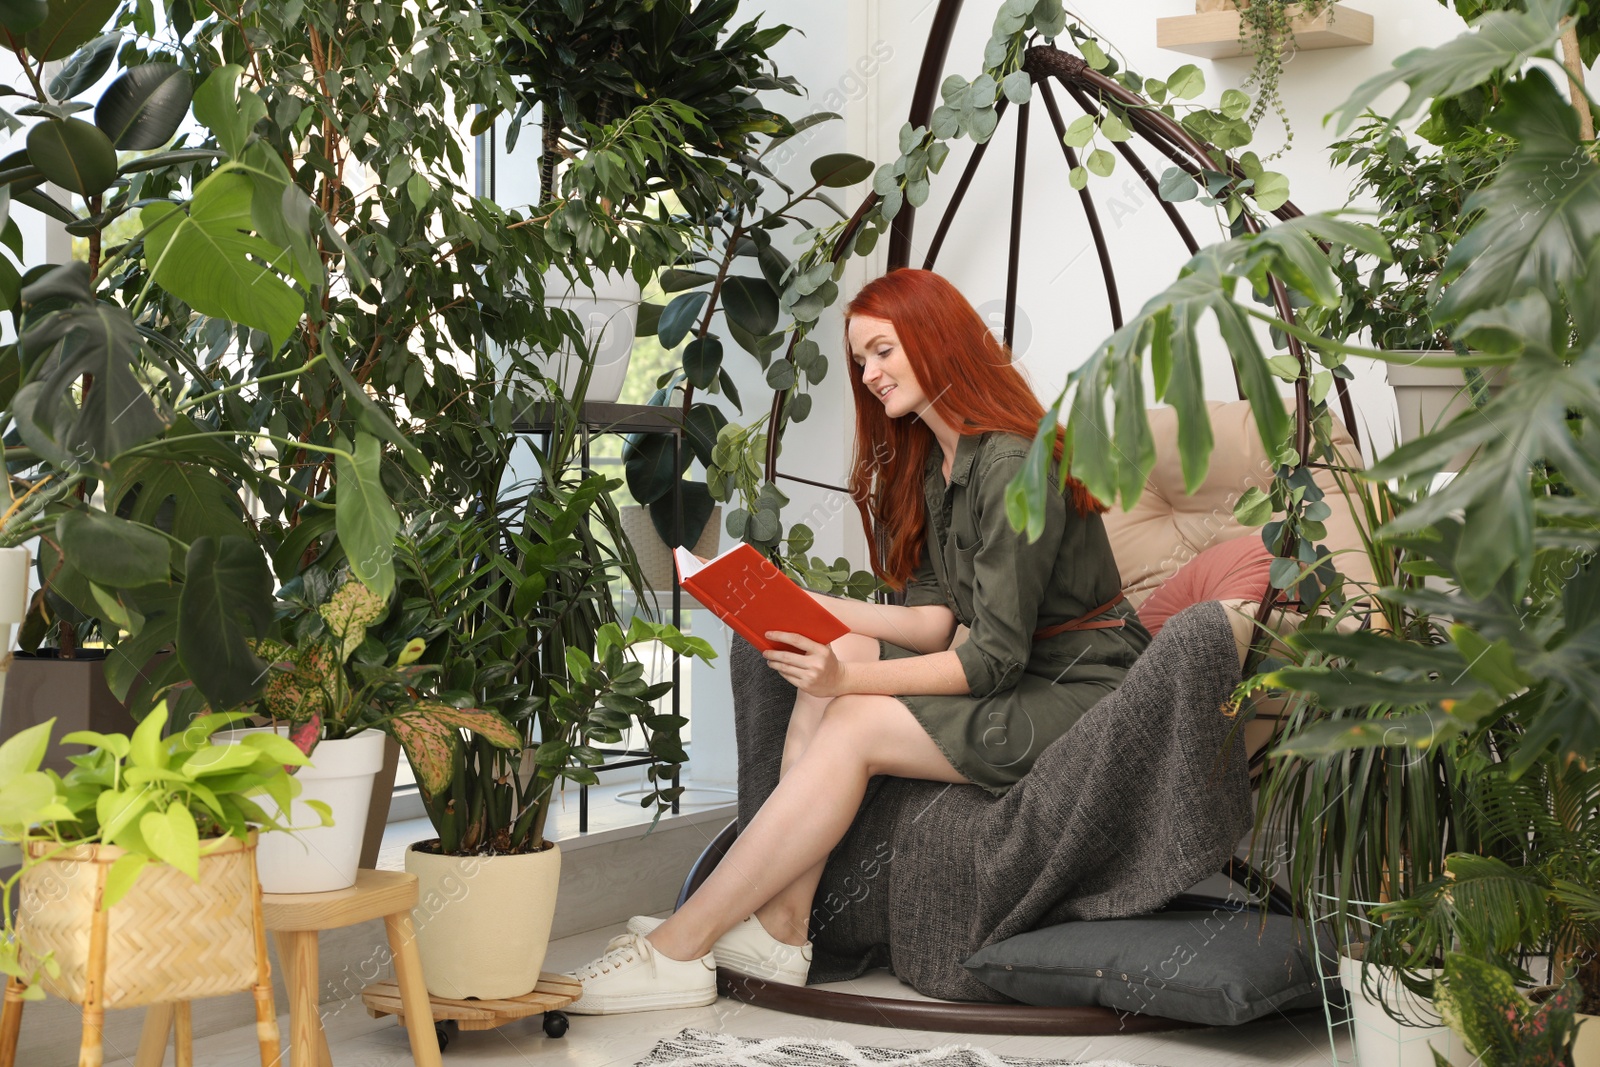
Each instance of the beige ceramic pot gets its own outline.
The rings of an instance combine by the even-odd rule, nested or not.
[[[561,855],[553,842],[542,852],[510,856],[447,856],[418,851],[414,844],[405,852],[405,869],[419,877],[419,903],[412,913],[426,987],[431,995],[451,999],[504,999],[521,995],[535,988],[546,955],[559,884]]]

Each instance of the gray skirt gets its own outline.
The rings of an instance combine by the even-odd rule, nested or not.
[[[1080,662],[1068,672],[1033,673],[1031,663],[1011,689],[983,697],[967,695],[916,695],[896,697],[908,708],[956,770],[968,780],[999,797],[1026,774],[1039,754],[1066,733],[1089,709],[1120,686],[1127,672],[1127,666]],[[880,639],[879,660],[914,657],[920,654]],[[1120,633],[1114,630],[1101,630],[1096,636]],[[1129,664],[1139,649],[1129,648]]]

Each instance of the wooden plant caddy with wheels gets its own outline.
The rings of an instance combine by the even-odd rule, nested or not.
[[[569,1018],[560,1010],[582,995],[582,984],[575,979],[543,971],[534,990],[516,997],[490,1000],[469,999],[459,1000],[430,996],[431,1019],[441,1052],[446,1046],[451,1033],[460,1030],[472,1031],[492,1029],[516,1020],[542,1014],[544,1032],[548,1037],[559,1038],[567,1032]],[[380,982],[365,987],[361,998],[373,1019],[395,1014],[402,1026],[409,1026],[398,988],[394,982]]]

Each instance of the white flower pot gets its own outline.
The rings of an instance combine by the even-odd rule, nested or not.
[[[263,893],[312,893],[346,889],[355,884],[374,777],[382,770],[385,735],[379,730],[366,730],[350,739],[319,742],[311,754],[311,765],[299,768],[294,775],[303,787],[285,816],[268,797],[258,798],[264,809],[286,824],[308,829],[260,834],[256,860]],[[332,808],[334,825],[322,827],[318,815],[304,802],[318,799]],[[217,741],[236,741],[249,732],[266,732],[271,728],[218,732]]]
[[[451,999],[503,999],[527,993],[537,984],[547,950],[559,884],[561,860],[559,847],[552,843],[542,852],[505,856],[447,856],[418,851],[414,844],[405,851],[405,869],[419,878],[419,902],[412,914],[425,984],[431,995]]]
[[[595,285],[592,291],[570,282],[558,270],[552,269],[544,275],[544,302],[547,307],[569,310],[584,324],[589,347],[593,351],[594,367],[584,399],[593,402],[616,402],[625,382],[637,320],[637,311],[641,296],[640,288],[629,273],[606,275],[598,271],[591,272]],[[534,358],[547,376],[557,381],[564,395],[573,400],[582,361],[567,343],[554,357],[535,352]]]
[[[1580,1023],[1573,1048],[1573,1067],[1600,1067],[1600,1016],[1578,1013],[1577,1018]]]
[[[1402,443],[1411,441],[1423,434],[1442,428],[1472,406],[1465,377],[1460,369],[1388,363],[1385,367],[1387,383],[1394,389],[1398,412],[1396,431]],[[1482,368],[1490,394],[1498,392],[1503,383],[1504,367]],[[1452,458],[1446,470],[1459,470],[1471,453],[1465,450]],[[1419,351],[1414,354],[1419,357],[1436,358],[1451,354],[1443,351]]]
[[[1363,988],[1361,962],[1359,958],[1340,952],[1340,982],[1348,998],[1353,1051],[1357,1067],[1435,1067],[1432,1049],[1436,1049],[1456,1067],[1471,1067],[1475,1060],[1452,1030],[1442,1024],[1430,1001],[1414,996],[1393,974],[1383,973],[1376,977],[1372,990]],[[1406,1019],[1422,1025],[1402,1025],[1389,1015],[1385,1005],[1401,1014]]]

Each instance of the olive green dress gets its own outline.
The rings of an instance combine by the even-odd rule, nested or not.
[[[1100,515],[1078,516],[1061,493],[1049,494],[1043,535],[1032,543],[1009,526],[1004,507],[1004,489],[1023,465],[1031,441],[1015,435],[990,433],[960,437],[948,486],[942,474],[942,450],[933,449],[926,471],[927,537],[921,563],[905,589],[907,606],[945,604],[970,632],[955,650],[970,686],[970,694],[899,696],[959,772],[998,796],[1026,774],[1036,757],[1103,697],[1115,690],[1151,638],[1125,600],[1100,617],[1126,619],[1124,627],[1069,631],[1035,642],[1033,631],[1081,616],[1115,597],[1121,591],[1119,574]],[[905,658],[919,653],[880,640],[880,659]]]

